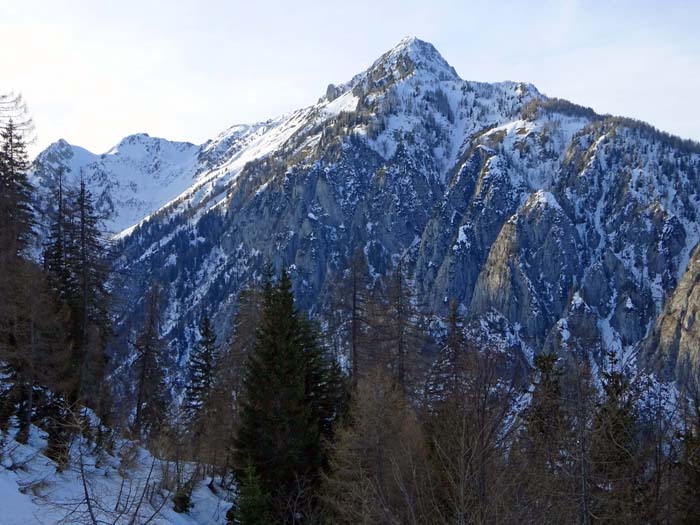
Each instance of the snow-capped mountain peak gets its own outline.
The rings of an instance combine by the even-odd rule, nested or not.
[[[141,284],[155,278],[169,283],[165,329],[179,358],[187,352],[186,328],[205,309],[226,320],[240,291],[268,260],[293,270],[300,307],[320,311],[356,247],[363,249],[372,278],[388,273],[400,256],[416,280],[422,299],[437,311],[445,310],[448,299],[456,299],[480,332],[499,331],[526,358],[541,350],[589,352],[596,359],[611,349],[631,360],[692,261],[698,268],[696,245],[700,239],[700,146],[666,135],[638,122],[607,116],[562,100],[545,98],[532,84],[513,82],[486,83],[462,80],[430,43],[407,37],[344,85],[330,86],[316,104],[258,124],[233,126],[200,147],[135,134],[100,157],[60,141],[37,159],[35,177],[46,181],[60,164],[84,174],[114,214],[113,224],[122,241],[121,268],[142,276],[129,292],[135,300],[145,295]],[[572,301],[572,297],[585,301],[585,312]],[[128,311],[120,322],[127,327],[132,320]]]
[[[103,154],[95,154],[62,140],[51,145],[36,158],[30,179],[43,197],[42,201],[47,204],[42,214],[45,224],[49,219],[58,173],[62,174],[67,188],[76,187],[82,177],[95,197],[98,210],[105,219],[105,227],[112,233],[120,232],[155,211],[182,192],[192,184],[199,163],[198,158],[199,146],[184,142],[174,142],[141,133],[129,136],[123,139],[115,146]]]
[[[440,80],[459,80],[459,76],[454,69],[431,43],[421,40],[414,36],[409,36],[404,38],[393,48],[381,56],[368,71],[374,72],[381,68],[399,75],[403,75],[415,69],[431,74]]]

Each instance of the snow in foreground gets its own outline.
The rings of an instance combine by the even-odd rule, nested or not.
[[[186,515],[173,511],[172,494],[161,488],[161,482],[168,465],[153,458],[148,452],[128,441],[118,441],[113,455],[103,454],[99,459],[92,453],[83,453],[85,478],[98,522],[111,524],[144,523],[163,525],[226,524],[225,515],[230,506],[226,493],[215,486],[213,490],[207,486],[209,479],[199,483],[192,493],[192,507]],[[45,433],[33,426],[27,445],[18,444],[10,435],[0,434],[3,443],[0,464],[0,523],[4,525],[65,524],[91,523],[86,507],[80,470],[79,451],[88,447],[77,444],[73,446],[71,466],[61,473],[57,472],[56,464],[41,453],[46,446]],[[137,507],[139,517],[131,522]],[[142,499],[146,485],[150,486]]]

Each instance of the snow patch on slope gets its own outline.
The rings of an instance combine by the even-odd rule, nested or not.
[[[46,434],[32,425],[27,445],[21,444],[13,440],[13,434],[0,434],[5,439],[0,467],[0,522],[4,525],[43,525],[49,523],[76,523],[87,509],[78,503],[83,499],[83,489],[78,467],[78,446],[84,449],[84,467],[98,518],[117,525],[127,525],[130,516],[126,515],[114,521],[117,516],[115,510],[120,493],[123,503],[128,491],[133,491],[131,498],[137,497],[147,482],[158,484],[163,477],[163,469],[167,464],[153,457],[146,451],[125,440],[119,440],[115,447],[116,455],[93,455],[85,443],[77,440],[72,449],[72,467],[59,472],[55,463],[42,454],[46,446]],[[171,496],[167,491],[154,490],[154,497],[145,499],[135,523],[142,523],[158,509],[165,498],[165,503],[151,524],[166,525],[226,524],[225,513],[232,504],[216,494],[207,486],[209,479],[197,484],[192,496],[193,507],[187,515],[174,512]],[[150,465],[155,466],[149,478]],[[126,459],[133,456],[133,462]]]

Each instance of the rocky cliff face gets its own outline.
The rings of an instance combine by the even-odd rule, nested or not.
[[[651,334],[642,344],[643,362],[653,370],[659,372],[663,378],[697,381],[700,368],[700,248],[696,248],[686,271],[675,290],[671,295],[657,321]]]
[[[153,278],[166,284],[166,330],[175,363],[185,360],[196,321],[203,310],[214,314],[223,335],[240,289],[259,274],[265,260],[291,269],[300,305],[313,313],[321,311],[356,248],[364,250],[372,276],[384,275],[401,256],[409,267],[423,302],[440,313],[451,298],[458,300],[482,341],[488,337],[524,361],[539,351],[579,352],[596,360],[609,348],[632,361],[643,343],[653,355],[690,355],[672,366],[674,373],[699,359],[689,336],[674,346],[655,334],[674,332],[680,324],[670,305],[691,303],[689,272],[697,271],[697,263],[687,264],[700,236],[700,146],[659,132],[644,123],[602,115],[567,102],[542,96],[532,85],[510,82],[487,84],[462,80],[431,44],[407,38],[346,84],[330,87],[316,105],[266,123],[233,127],[203,146],[171,145],[183,155],[180,163],[160,161],[154,151],[144,153],[138,166],[152,166],[153,171],[122,167],[139,185],[144,177],[160,181],[168,200],[144,207],[146,217],[120,222],[118,271],[130,277],[121,285],[128,303],[116,322],[123,334],[138,323],[138,301]],[[46,186],[63,162],[55,150],[66,149],[64,158],[80,156],[83,150],[60,144],[38,158],[36,175]],[[84,169],[103,181],[122,180],[103,156]],[[697,335],[686,306],[681,321]],[[123,218],[123,208],[115,204],[113,212]]]

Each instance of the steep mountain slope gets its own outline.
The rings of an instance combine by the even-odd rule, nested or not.
[[[194,183],[198,165],[198,147],[188,143],[178,143],[150,137],[144,133],[127,137],[116,146],[104,154],[96,155],[82,148],[73,146],[62,140],[48,147],[35,159],[32,181],[43,195],[42,202],[50,203],[55,189],[55,174],[62,171],[66,185],[75,187],[82,176],[95,196],[98,209],[106,218],[106,228],[114,234],[133,225],[168,202]],[[41,216],[48,216],[45,209]]]
[[[97,181],[120,181],[127,172],[136,185],[166,181],[163,191],[141,208],[142,220],[128,214],[129,192],[111,198],[120,238],[117,270],[130,277],[122,285],[128,306],[116,321],[123,335],[139,323],[139,299],[152,279],[166,283],[166,327],[174,362],[185,360],[194,324],[203,310],[213,313],[223,336],[239,290],[258,275],[265,260],[291,268],[301,307],[320,312],[356,248],[363,248],[372,275],[384,275],[403,257],[424,302],[438,312],[444,311],[450,298],[456,298],[477,331],[527,358],[543,349],[579,352],[598,360],[605,349],[614,349],[626,359],[634,359],[641,342],[646,338],[685,273],[691,253],[700,238],[700,145],[669,136],[637,121],[601,115],[567,102],[542,96],[532,85],[510,82],[488,84],[462,80],[431,44],[409,37],[378,59],[369,69],[341,86],[330,85],[318,104],[262,124],[234,127],[202,146],[169,145],[183,154],[148,173],[160,156],[144,154],[138,169],[110,170],[107,159],[89,160],[83,150],[72,148],[73,158]],[[55,166],[39,158],[36,176],[47,182]]]
[[[689,381],[700,369],[700,328],[697,323],[700,319],[700,248],[696,247],[687,270],[667,302],[650,336],[643,344],[643,357],[653,369],[659,371],[664,378],[677,378]]]

